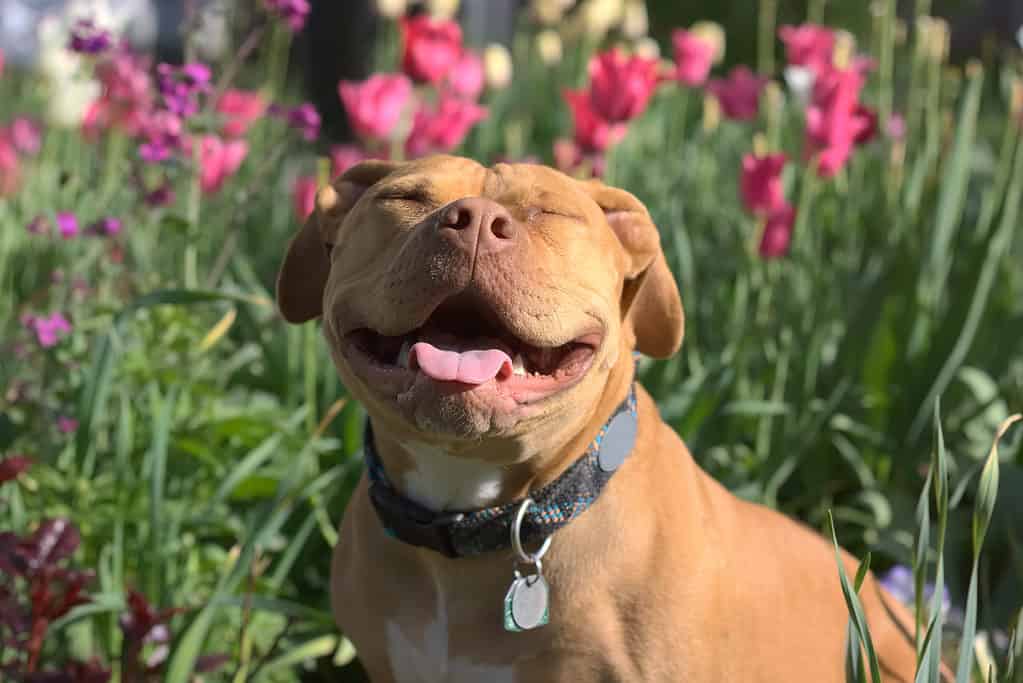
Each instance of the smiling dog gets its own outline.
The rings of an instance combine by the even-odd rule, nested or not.
[[[295,323],[319,317],[343,384],[367,409],[366,471],[345,513],[332,566],[332,610],[375,683],[449,682],[728,681],[842,682],[847,619],[832,548],[821,537],[770,509],[740,501],[702,471],[644,390],[634,384],[634,352],[662,359],[676,353],[683,339],[683,306],[648,212],[634,196],[596,181],[580,182],[544,166],[499,164],[489,169],[465,158],[433,157],[408,163],[364,162],[318,193],[315,211],[290,245],[277,282],[282,316]],[[887,681],[912,681],[915,661],[906,612],[868,575],[860,594]],[[856,562],[843,556],[851,576]]]

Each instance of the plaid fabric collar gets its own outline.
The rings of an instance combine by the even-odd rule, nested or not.
[[[522,500],[505,505],[464,512],[433,512],[399,494],[389,482],[375,448],[371,424],[367,418],[364,435],[364,455],[370,482],[369,496],[387,534],[409,544],[429,548],[451,558],[473,556],[509,548],[511,524]],[[593,504],[614,473],[633,451],[638,427],[635,388],[633,384],[625,401],[616,409],[584,454],[557,479],[529,495],[533,501],[522,523],[522,540],[528,547],[536,547],[547,537],[579,516]]]

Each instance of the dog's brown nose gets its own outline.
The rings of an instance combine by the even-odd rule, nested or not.
[[[440,211],[439,231],[447,238],[451,239],[467,250],[475,249],[477,255],[495,253],[514,245],[518,238],[518,226],[509,212],[497,202],[483,197],[473,197],[456,200]]]

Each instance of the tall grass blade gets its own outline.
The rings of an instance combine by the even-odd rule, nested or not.
[[[870,668],[872,683],[881,683],[881,679],[878,659],[857,592],[851,586],[842,561],[832,513],[829,509],[827,513],[828,524],[833,543],[836,561],[838,566],[841,588],[856,634],[866,651],[867,660]],[[860,567],[856,577],[861,581],[869,564],[869,557]]]

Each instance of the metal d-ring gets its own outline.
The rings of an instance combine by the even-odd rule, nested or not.
[[[531,498],[526,498],[521,504],[511,527],[511,543],[513,549],[522,563],[535,565],[538,569],[542,566],[541,559],[549,549],[552,540],[552,536],[547,536],[538,550],[534,553],[527,553],[522,545],[521,536],[521,526],[526,513],[530,505],[535,504]]]

